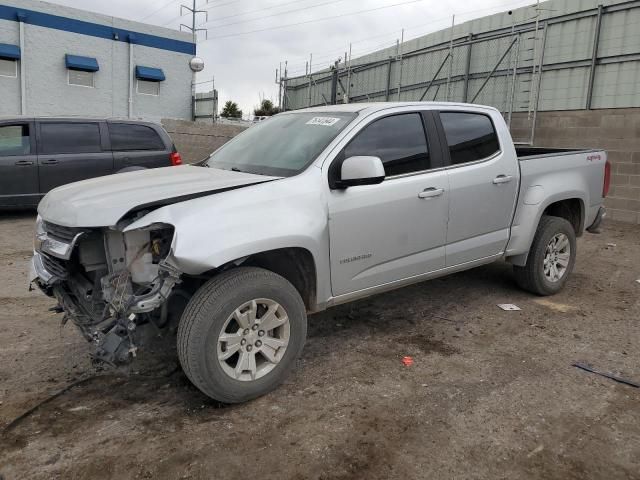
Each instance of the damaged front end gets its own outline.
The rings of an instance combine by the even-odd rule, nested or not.
[[[144,215],[141,214],[112,228],[87,228],[67,227],[49,223],[37,217],[30,282],[36,284],[46,294],[56,298],[65,314],[63,323],[70,319],[79,329],[85,338],[95,346],[94,359],[114,365],[125,363],[135,356],[141,337],[141,327],[149,325],[161,328],[167,324],[167,303],[180,279],[181,272],[171,264],[171,254],[174,237],[174,226],[163,224],[153,224],[146,227],[124,232],[127,226]]]

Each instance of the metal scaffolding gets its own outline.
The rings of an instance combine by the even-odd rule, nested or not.
[[[635,17],[640,11],[640,1],[630,1],[544,18],[540,6],[532,7],[535,15],[527,21],[497,30],[471,33],[455,38],[453,25],[448,40],[429,47],[408,50],[403,42],[398,42],[395,51],[386,57],[368,61],[354,61],[347,55],[327,69],[312,73],[310,61],[305,75],[288,78],[286,74],[280,79],[284,108],[289,109],[350,102],[385,101],[455,101],[490,105],[500,109],[510,126],[516,112],[526,113],[524,120],[519,116],[519,126],[516,139],[517,143],[533,144],[537,115],[541,102],[567,104],[563,109],[605,108],[607,103],[600,98],[598,106],[594,106],[594,91],[598,86],[598,73],[602,68],[614,63],[637,62],[640,66],[640,42],[627,48],[624,54],[601,53],[602,31],[607,19],[634,10]],[[568,101],[559,92],[554,100],[554,88],[543,88],[543,78],[556,81],[562,71],[588,80],[588,84],[579,93],[581,101],[573,94]],[[568,40],[562,37],[567,29],[588,37],[588,52],[581,41],[569,55],[564,54]],[[561,85],[561,89],[579,89],[568,81],[569,85]],[[553,46],[548,43],[549,31],[553,37]]]

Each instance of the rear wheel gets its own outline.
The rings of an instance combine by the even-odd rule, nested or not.
[[[196,292],[183,313],[178,330],[178,355],[183,368],[190,380],[203,392],[214,399],[227,403],[237,403],[253,399],[271,391],[280,384],[292,369],[303,347],[306,336],[306,309],[298,291],[284,278],[272,272],[258,268],[242,267],[224,273],[206,283]]]
[[[563,289],[574,266],[576,254],[576,236],[572,224],[561,217],[543,216],[537,230],[528,256],[527,263],[524,267],[514,266],[514,272],[517,283],[522,288],[533,293],[543,296],[555,294]]]

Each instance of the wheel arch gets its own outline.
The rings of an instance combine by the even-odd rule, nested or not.
[[[584,233],[585,213],[585,208],[584,201],[579,198],[568,198],[566,199],[557,201],[550,204],[545,208],[541,215],[541,217],[545,215],[554,216],[566,219],[573,227],[577,237],[579,237]]]
[[[299,247],[290,247],[288,248],[282,248],[261,252],[250,255],[241,263],[244,266],[252,266],[262,268],[268,270],[281,276],[291,283],[300,294],[307,309],[308,310],[313,310],[317,302],[317,271],[315,262],[312,254],[309,250]]]
[[[314,256],[310,250],[302,247],[284,247],[269,250],[259,251],[228,261],[216,268],[209,270],[198,275],[186,275],[195,279],[199,279],[199,283],[210,279],[224,271],[243,266],[252,266],[273,272],[281,276],[291,283],[300,295],[308,311],[316,311],[318,294],[318,273]]]
[[[518,225],[512,226],[512,237],[509,243],[505,257],[506,261],[517,266],[525,266],[535,234],[544,215],[555,216],[566,219],[573,227],[578,238],[584,231],[586,213],[585,200],[579,192],[569,192],[563,196],[558,195],[547,198],[545,202],[534,205],[526,204],[522,206],[522,211],[519,217]]]

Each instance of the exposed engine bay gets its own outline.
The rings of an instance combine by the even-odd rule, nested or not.
[[[94,359],[113,365],[125,363],[135,357],[144,328],[162,329],[168,323],[170,297],[178,295],[184,304],[189,295],[174,288],[180,281],[181,272],[168,261],[174,236],[174,227],[164,224],[154,224],[145,228],[124,232],[127,226],[146,213],[141,212],[133,218],[121,221],[113,228],[78,228],[55,225],[38,218],[34,245],[35,253],[32,280],[48,295],[56,298],[59,304],[58,311],[65,313],[63,324],[70,320],[76,325],[86,339],[95,346]]]

